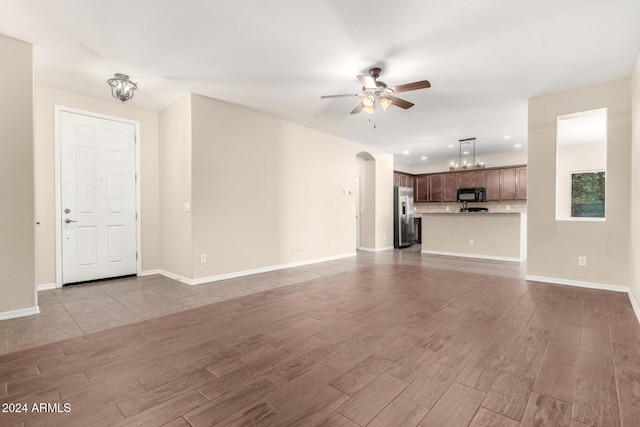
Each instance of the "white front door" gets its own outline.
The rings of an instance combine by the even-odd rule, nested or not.
[[[136,193],[135,124],[64,111],[60,111],[61,195],[62,279],[63,284],[136,274]]]

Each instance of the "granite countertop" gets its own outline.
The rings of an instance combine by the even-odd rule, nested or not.
[[[415,215],[453,215],[451,214],[458,215],[514,215],[518,215],[527,214],[524,212],[517,212],[515,211],[511,212],[507,211],[481,212],[461,212],[451,210],[453,211],[431,212],[416,212]]]

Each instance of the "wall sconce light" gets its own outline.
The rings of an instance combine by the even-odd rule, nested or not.
[[[113,78],[110,79],[106,82],[111,86],[112,96],[124,102],[128,100],[134,96],[134,92],[137,88],[137,84],[130,81],[129,76],[124,74],[116,73]]]

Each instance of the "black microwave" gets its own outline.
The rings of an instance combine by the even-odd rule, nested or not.
[[[457,191],[457,202],[482,202],[486,201],[486,188],[458,188]]]

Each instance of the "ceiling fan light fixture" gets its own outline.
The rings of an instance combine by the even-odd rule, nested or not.
[[[385,97],[381,97],[379,101],[379,103],[383,110],[386,111],[392,103],[392,102],[389,98]]]
[[[137,87],[136,83],[130,81],[129,76],[121,73],[116,73],[113,78],[107,80],[108,84],[111,86],[112,96],[124,102],[132,98]]]
[[[374,106],[365,106],[364,108],[363,106],[363,111],[369,114],[373,114],[374,110]]]
[[[375,98],[371,95],[364,97],[362,101],[363,106],[366,108],[368,107],[373,108],[375,103]]]

